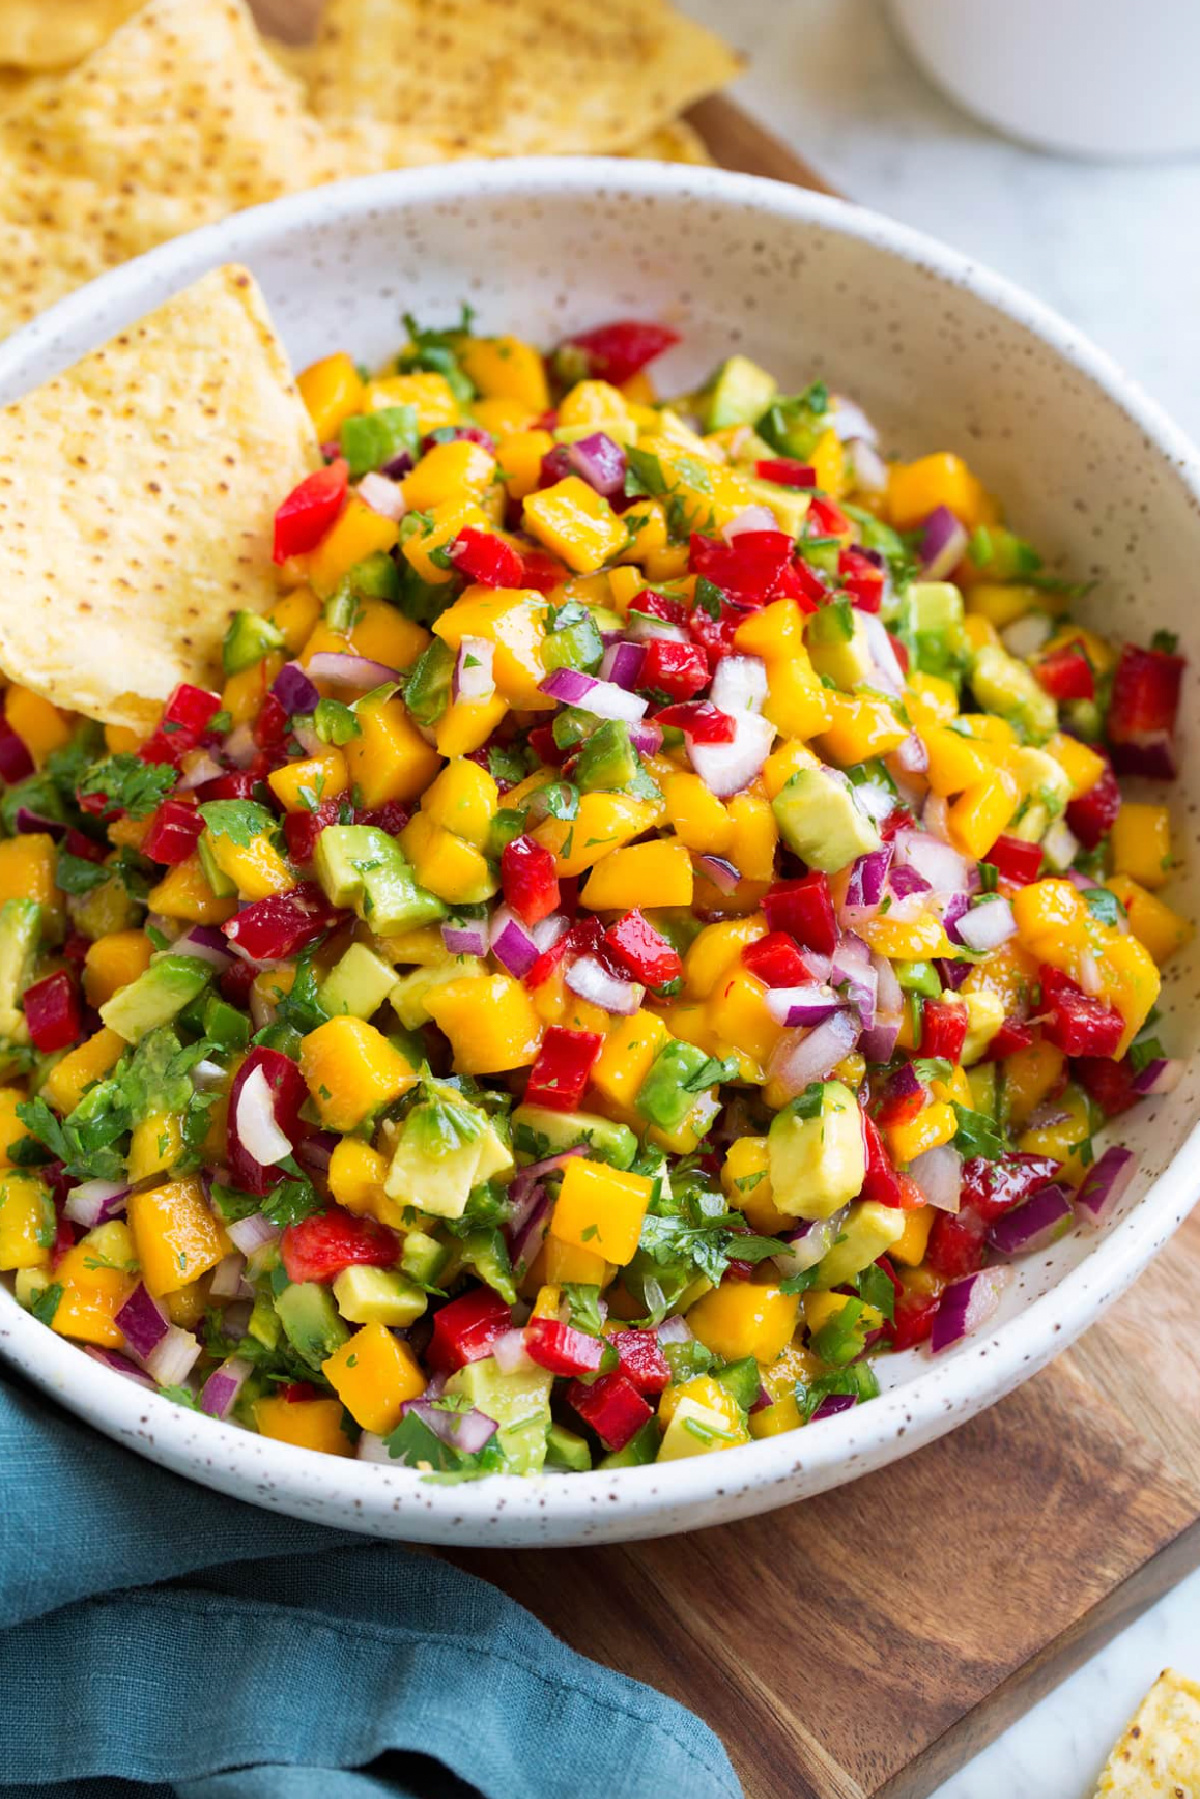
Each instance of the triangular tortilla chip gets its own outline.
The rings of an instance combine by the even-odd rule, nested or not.
[[[1200,1686],[1172,1669],[1166,1669],[1154,1685],[1112,1753],[1096,1789],[1095,1799],[1200,1799]]]
[[[617,152],[628,148],[739,72],[738,58],[713,34],[676,11],[664,0],[434,0],[327,0],[311,62],[311,95],[315,111],[328,118],[368,116],[456,141],[486,154]]]
[[[0,412],[0,670],[63,707],[117,724],[145,725],[179,680],[219,681],[220,646],[229,618],[239,608],[263,609],[276,595],[269,535],[279,500],[320,461],[314,430],[252,276],[233,264],[214,271],[58,377]]]
[[[686,120],[681,118],[670,121],[633,145],[625,153],[629,158],[713,166],[713,159],[700,133]]]
[[[0,62],[34,70],[64,67],[77,62],[106,40],[122,21],[135,11],[142,0],[0,0]]]

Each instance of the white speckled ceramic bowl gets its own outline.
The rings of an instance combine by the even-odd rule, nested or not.
[[[1192,588],[1200,561],[1200,468],[1195,451],[1111,363],[1034,301],[939,245],[863,211],[789,187],[720,172],[628,162],[532,160],[391,174],[283,200],[167,245],[73,296],[0,348],[0,403],[41,381],[216,263],[238,258],[255,270],[297,365],[339,346],[370,363],[396,348],[404,309],[436,321],[469,299],[486,329],[514,329],[541,342],[613,316],[639,314],[675,322],[685,340],[663,368],[663,387],[685,386],[734,346],[762,360],[793,387],[818,374],[865,403],[889,446],[905,452],[958,448],[1010,506],[1012,519],[1073,574],[1100,580],[1087,614],[1120,635],[1173,627],[1195,656],[1200,647]],[[882,1398],[802,1432],[663,1467],[440,1487],[412,1472],[317,1456],[187,1412],[109,1372],[31,1318],[0,1290],[0,1352],[55,1398],[134,1450],[216,1488],[282,1511],[389,1537],[490,1545],[572,1544],[666,1534],[768,1509],[856,1478],[930,1441],[1015,1387],[1074,1339],[1166,1243],[1200,1191],[1197,956],[1172,963],[1165,989],[1163,1034],[1173,1052],[1193,1059],[1181,1088],[1123,1120],[1123,1138],[1141,1152],[1142,1173],[1109,1226],[1019,1263],[1001,1311],[986,1332],[933,1361],[923,1349],[881,1361]],[[1193,838],[1200,769],[1190,741],[1173,799],[1180,843]],[[1178,880],[1173,899],[1194,917],[1200,908],[1196,871]]]

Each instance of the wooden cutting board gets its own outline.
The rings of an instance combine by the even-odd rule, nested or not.
[[[1054,1365],[993,1409],[912,1457],[851,1486],[753,1520],[651,1543],[573,1551],[451,1552],[450,1559],[507,1590],[580,1651],[667,1692],[704,1716],[724,1740],[749,1799],[921,1799],[1200,1561],[1200,1359],[1193,1353],[1195,1296],[1200,1289],[1200,1213],[1196,1214],[1129,1296]],[[831,192],[823,178],[727,99],[714,96],[689,114],[719,165]],[[257,0],[260,22],[283,37],[305,36],[320,0]]]

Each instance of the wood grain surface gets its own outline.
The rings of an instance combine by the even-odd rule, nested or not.
[[[1195,1215],[1128,1296],[1071,1351],[1009,1398],[928,1449],[843,1489],[751,1521],[655,1542],[575,1551],[451,1552],[450,1559],[507,1590],[580,1651],[668,1692],[704,1716],[723,1737],[750,1799],[920,1799],[1200,1561],[1200,1359],[1195,1352],[1195,1296],[1200,1287],[1200,1215]],[[729,100],[717,95],[688,115],[721,165],[832,193],[822,177]],[[321,0],[256,0],[260,23],[293,42],[307,36]]]

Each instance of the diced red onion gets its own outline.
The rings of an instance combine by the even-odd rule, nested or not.
[[[492,1342],[491,1352],[501,1372],[506,1374],[532,1371],[537,1365],[528,1355],[525,1345],[524,1329],[515,1328],[506,1332]]]
[[[928,767],[928,752],[921,738],[914,731],[901,743],[893,753],[898,766],[907,773],[913,775],[923,774]]]
[[[875,672],[875,679],[869,683],[893,697],[902,696],[905,690],[905,676],[887,630],[879,616],[859,609],[855,615],[863,624]]]
[[[1095,888],[1098,884],[1092,877],[1087,875],[1080,870],[1072,867],[1065,871],[1067,880],[1079,890],[1085,892]]]
[[[841,1005],[838,995],[829,987],[816,985],[802,985],[785,988],[770,988],[766,995],[766,1007],[775,1021],[785,1027],[810,1026],[818,1025],[833,1015]]]
[[[255,1161],[265,1167],[277,1164],[292,1154],[292,1144],[276,1121],[273,1094],[262,1066],[255,1066],[245,1081],[238,1095],[234,1125],[238,1140]]]
[[[475,919],[443,922],[440,929],[444,946],[452,955],[486,956],[489,946],[489,928],[487,919]]]
[[[962,1155],[948,1143],[930,1149],[917,1156],[910,1165],[909,1172],[929,1204],[942,1211],[956,1213],[960,1210],[962,1181]]]
[[[957,921],[958,938],[969,948],[979,952],[990,951],[1000,946],[1016,934],[1017,928],[1011,905],[1007,898],[997,894],[987,898],[964,913]]]
[[[544,1187],[538,1185],[534,1187],[535,1202],[520,1230],[510,1236],[510,1255],[514,1270],[529,1270],[541,1249],[547,1233],[553,1208],[552,1202]]]
[[[1104,994],[1105,983],[1094,954],[1089,950],[1084,950],[1080,956],[1077,971],[1079,985],[1090,998],[1099,998]]]
[[[245,1263],[245,1258],[239,1251],[223,1258],[214,1269],[210,1280],[209,1293],[213,1298],[235,1298],[240,1290]]]
[[[1053,623],[1046,613],[1035,610],[1013,621],[1000,632],[1001,639],[1007,652],[1014,657],[1024,660],[1036,655],[1053,633]]]
[[[630,741],[634,749],[640,754],[647,756],[657,754],[663,743],[663,728],[652,721],[643,720],[629,726]]]
[[[407,507],[401,486],[379,471],[370,471],[360,482],[357,491],[359,496],[376,514],[398,523],[406,515]]]
[[[310,714],[314,712],[320,700],[319,691],[307,671],[296,660],[284,664],[270,689],[289,715]]]
[[[871,962],[877,977],[877,995],[875,1023],[869,1030],[863,1032],[860,1048],[867,1061],[880,1064],[888,1062],[893,1054],[903,1018],[904,998],[891,964],[886,957],[872,953]]]
[[[1010,1278],[1011,1271],[1004,1265],[988,1267],[951,1283],[944,1291],[932,1325],[931,1350],[936,1354],[960,1341],[990,1319],[998,1308],[1002,1293]]]
[[[28,748],[17,732],[7,725],[6,721],[0,720],[0,777],[7,785],[14,785],[34,774],[35,765]]]
[[[581,955],[572,962],[566,972],[566,985],[579,997],[611,1013],[619,1015],[630,1015],[637,1011],[645,994],[644,985],[610,974],[594,956]]]
[[[256,1032],[264,1030],[275,1022],[277,1015],[277,1005],[263,993],[256,984],[250,989],[248,1002],[251,1021]]]
[[[172,953],[201,960],[221,971],[228,969],[236,959],[221,931],[214,926],[194,925],[172,943]]]
[[[567,444],[566,451],[570,464],[582,479],[599,494],[607,498],[623,491],[626,473],[626,455],[622,446],[604,432],[599,431]]]
[[[202,1352],[202,1346],[194,1333],[171,1325],[156,1346],[143,1358],[147,1371],[160,1386],[181,1384],[188,1376]]]
[[[893,858],[893,845],[885,842],[880,848],[859,857],[852,866],[844,902],[845,906],[856,909],[877,908],[883,898],[885,881]]]
[[[490,950],[509,974],[521,979],[530,970],[538,959],[540,952],[530,930],[516,916],[508,906],[500,906],[493,916],[490,933]]]
[[[230,732],[225,741],[222,752],[226,762],[235,768],[246,769],[255,761],[258,755],[258,747],[255,741],[252,728],[247,722],[238,725]]]
[[[282,1232],[261,1211],[225,1226],[227,1237],[243,1255],[250,1256],[265,1245],[278,1240]]]
[[[108,1348],[92,1345],[85,1345],[85,1354],[107,1368],[151,1391],[155,1391],[155,1382],[131,1361],[119,1352]]]
[[[857,490],[865,494],[880,494],[886,491],[888,483],[888,472],[886,464],[873,444],[865,438],[856,436],[847,440],[846,445],[854,485]]]
[[[1069,869],[1080,849],[1079,841],[1062,817],[1054,821],[1046,831],[1042,841],[1043,852],[1051,868],[1057,873],[1064,873]]]
[[[876,429],[858,403],[842,395],[832,395],[831,400],[831,424],[838,438],[844,443],[860,441],[873,445],[877,439]]]
[[[66,1198],[63,1210],[67,1219],[87,1230],[91,1230],[124,1212],[126,1201],[131,1189],[129,1184],[93,1179],[81,1183],[71,1189]]]
[[[140,1282],[115,1315],[114,1322],[121,1331],[130,1350],[144,1360],[168,1333],[169,1322],[162,1310]]]
[[[1077,1216],[1082,1224],[1090,1228],[1097,1228],[1107,1222],[1137,1173],[1138,1161],[1136,1153],[1124,1146],[1110,1146],[1090,1168],[1076,1193],[1074,1202]]]
[[[483,700],[491,698],[495,691],[493,667],[495,646],[491,640],[476,636],[464,636],[458,649],[453,676],[453,695],[454,699]]]
[[[947,798],[931,792],[926,796],[921,815],[921,821],[924,831],[944,842],[949,842],[949,811]]]
[[[57,840],[65,835],[67,827],[64,822],[46,817],[21,804],[16,811],[15,822],[17,834],[46,834]]]
[[[829,1394],[824,1397],[811,1415],[810,1423],[815,1423],[854,1408],[859,1402],[856,1394]]]
[[[240,1341],[249,1334],[249,1324],[253,1311],[253,1287],[249,1281],[244,1279],[242,1285],[242,1296],[233,1300],[223,1308],[221,1319],[222,1334],[227,1338],[234,1341]]]
[[[673,1316],[665,1319],[658,1325],[656,1333],[660,1345],[667,1344],[680,1344],[693,1341],[694,1333],[683,1316]]]
[[[742,713],[735,716],[735,737],[730,743],[702,744],[685,735],[688,753],[695,771],[717,798],[729,798],[743,790],[760,772],[770,752],[775,736],[775,726],[757,713]]]
[[[1172,1093],[1178,1086],[1184,1074],[1184,1065],[1181,1060],[1156,1058],[1145,1066],[1133,1079],[1133,1090],[1142,1097],[1157,1096]]]
[[[563,914],[551,914],[535,923],[530,930],[539,953],[543,953],[555,943],[570,926],[570,920]]]
[[[599,678],[629,691],[636,687],[646,652],[640,644],[621,639],[608,646],[600,663]]]
[[[837,1064],[855,1048],[860,1032],[858,1021],[849,1011],[840,1010],[806,1033],[789,1032],[781,1037],[772,1052],[768,1066],[768,1075],[788,1100],[795,1097],[814,1081],[824,1081]]]
[[[867,1032],[874,1027],[878,1004],[878,976],[865,945],[848,934],[841,941],[832,959],[830,977],[831,984],[836,987],[845,985],[849,1002],[858,1012],[862,1028]]]
[[[658,639],[667,641],[690,642],[687,631],[681,626],[655,616],[638,612],[635,599],[631,607],[627,625],[627,636],[642,644]]]
[[[707,878],[723,894],[728,895],[733,893],[741,882],[741,875],[735,864],[728,859],[710,854],[701,854],[695,858],[695,868]]]
[[[749,505],[721,527],[721,535],[726,544],[730,544],[741,534],[767,531],[774,532],[779,528],[775,513],[766,505]]]
[[[385,1438],[375,1433],[363,1431],[359,1438],[355,1453],[356,1459],[362,1462],[389,1467],[394,1465],[394,1459],[391,1455]]]
[[[829,1218],[808,1222],[785,1237],[780,1251],[773,1259],[781,1274],[788,1276],[800,1274],[817,1265],[833,1246],[841,1232],[849,1207],[842,1207]]]
[[[368,689],[395,679],[398,670],[379,661],[359,655],[344,652],[318,651],[307,662],[307,673],[316,681],[323,681],[335,686]]]
[[[957,992],[969,976],[974,965],[969,961],[958,961],[947,958],[934,958],[934,965],[944,988]]]
[[[252,1363],[233,1354],[208,1376],[199,1396],[199,1408],[210,1416],[223,1419],[228,1416],[242,1387],[252,1371]]]
[[[341,1139],[337,1133],[330,1131],[314,1131],[299,1141],[295,1151],[297,1159],[308,1171],[322,1175],[327,1173],[334,1152]]]
[[[894,841],[897,866],[913,866],[933,888],[943,892],[968,891],[971,885],[971,872],[966,858],[946,843],[927,833],[914,830],[903,830],[896,833]]]
[[[768,695],[766,664],[761,657],[749,655],[728,655],[720,660],[713,676],[709,697],[717,709],[734,716],[749,712],[760,713]]]
[[[946,506],[939,506],[925,519],[919,551],[921,579],[939,581],[946,579],[962,560],[966,552],[969,540],[966,528]]]
[[[415,1399],[403,1402],[402,1416],[415,1415],[442,1442],[467,1454],[474,1454],[483,1449],[497,1430],[497,1423],[475,1408],[462,1411],[443,1411],[425,1399]]]
[[[961,944],[962,940],[959,933],[959,925],[970,909],[969,896],[965,893],[954,893],[947,896],[940,908],[943,927],[949,940],[954,944]]]
[[[1041,1189],[1021,1205],[996,1219],[988,1231],[988,1243],[999,1253],[1009,1256],[1043,1250],[1049,1247],[1067,1233],[1074,1221],[1074,1211],[1070,1195],[1060,1183],[1053,1183]]]
[[[326,753],[328,746],[320,736],[313,725],[302,717],[294,717],[291,722],[291,734],[307,756],[319,757]]]
[[[598,717],[634,723],[642,718],[649,704],[647,699],[633,694],[611,682],[601,681],[577,669],[564,666],[553,671],[539,683],[540,691],[563,703],[589,712]]]
[[[928,893],[932,891],[929,881],[914,867],[907,865],[893,867],[889,879],[890,890],[896,899],[906,899],[915,894]]]
[[[181,761],[179,778],[175,792],[189,791],[212,780],[220,778],[225,771],[209,751],[202,747],[185,753]]]

